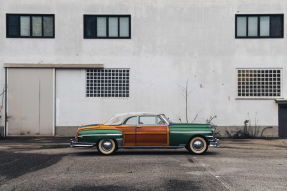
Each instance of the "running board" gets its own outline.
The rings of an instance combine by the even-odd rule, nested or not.
[[[178,146],[123,146],[119,148],[130,149],[175,149],[184,148],[185,146],[186,145],[182,145]]]

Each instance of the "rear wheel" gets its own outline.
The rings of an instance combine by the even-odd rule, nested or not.
[[[193,153],[198,154],[202,154],[206,152],[208,148],[208,147],[207,143],[205,139],[201,137],[195,137],[193,138],[192,138],[188,145],[188,150]]]
[[[113,139],[102,139],[97,146],[99,152],[102,154],[106,155],[114,153],[116,150],[116,145]]]

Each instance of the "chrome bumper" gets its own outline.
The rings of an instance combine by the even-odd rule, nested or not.
[[[91,143],[83,142],[79,142],[73,141],[71,138],[70,147],[92,147],[96,145],[96,143]]]
[[[211,141],[210,142],[210,146],[219,147],[218,141],[220,140],[216,138],[215,138]]]

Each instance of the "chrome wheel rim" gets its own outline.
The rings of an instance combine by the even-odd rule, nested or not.
[[[200,140],[195,140],[192,145],[193,149],[197,151],[201,151],[204,147],[204,143]]]
[[[108,152],[109,151],[113,148],[113,145],[111,141],[107,140],[106,140],[102,142],[101,147],[104,151]]]

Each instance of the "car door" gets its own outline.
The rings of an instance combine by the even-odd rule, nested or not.
[[[168,126],[160,116],[139,116],[139,121],[137,126],[136,127],[136,146],[169,146],[169,130]]]
[[[121,130],[123,133],[123,145],[121,146],[135,146],[135,142],[136,138],[135,139],[136,126],[138,122],[138,117],[136,116],[134,116],[127,119],[126,120],[122,125],[118,126],[117,125],[117,129]]]

